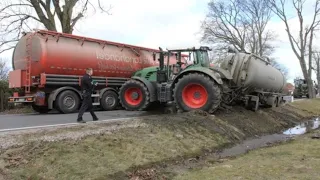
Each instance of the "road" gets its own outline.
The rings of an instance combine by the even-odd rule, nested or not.
[[[0,115],[0,132],[2,131],[13,130],[23,128],[36,127],[43,126],[58,125],[65,124],[76,123],[77,113],[71,114],[61,114],[52,112],[54,113],[44,115],[36,114],[13,115]],[[136,111],[132,111],[119,110],[115,111],[96,111],[97,114],[100,120],[105,120],[118,119],[143,116],[158,114],[163,113],[162,111],[142,112]],[[88,112],[83,115],[84,121],[91,121],[92,119]],[[294,101],[300,101],[305,99],[294,99]]]
[[[50,114],[41,115],[39,114],[35,114],[13,115],[0,115],[0,131],[4,131],[9,130],[29,127],[38,126],[44,126],[64,124],[75,123],[77,118],[77,114],[64,114],[52,113]],[[150,115],[160,113],[158,112],[141,112],[137,111],[133,112],[129,111],[120,110],[116,111],[95,111],[100,120],[120,119],[123,118],[136,117]],[[84,114],[83,119],[86,121],[92,121],[92,118],[89,112]]]

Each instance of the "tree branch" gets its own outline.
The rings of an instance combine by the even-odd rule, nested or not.
[[[101,4],[100,0],[98,0],[98,5],[102,12],[104,12],[108,14],[109,15],[111,15],[110,11],[112,8],[111,4],[108,10],[106,10],[104,9]]]
[[[0,12],[3,12],[7,9],[11,7],[23,6],[32,7],[34,7],[30,4],[25,4],[19,3],[21,4],[11,4],[4,7],[0,9]]]
[[[111,5],[109,9],[103,7],[102,3],[103,1],[98,0],[97,4],[92,4],[93,0],[64,0],[64,5],[61,4],[62,0],[14,0],[17,2],[13,2],[12,0],[1,0],[0,5],[0,20],[2,23],[0,27],[0,53],[7,50],[12,48],[14,44],[20,37],[22,31],[30,31],[34,23],[39,23],[44,26],[47,30],[58,31],[56,24],[61,22],[62,32],[72,34],[73,30],[76,25],[86,14],[89,8],[92,8],[94,12],[98,7],[101,11],[110,15]],[[57,16],[58,21],[54,18]],[[77,5],[81,5],[80,9]]]

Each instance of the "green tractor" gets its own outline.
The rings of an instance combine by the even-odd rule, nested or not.
[[[296,78],[294,81],[295,87],[293,94],[295,98],[300,98],[304,96],[306,96],[308,98],[309,96],[307,83],[305,79]]]
[[[210,69],[210,63],[208,54],[209,48],[203,46],[199,48],[175,49],[164,51],[160,48],[159,59],[159,67],[149,67],[135,72],[131,79],[124,83],[120,89],[119,96],[120,102],[125,109],[133,111],[137,110],[139,111],[146,110],[152,102],[169,103],[174,103],[179,111],[203,110],[212,113],[219,107],[221,100],[221,90],[219,85],[221,85],[222,81],[219,73],[214,71],[214,67]],[[184,62],[182,62],[182,53],[189,53],[189,58],[193,59],[193,64],[188,65]],[[169,55],[175,54],[177,62],[171,66],[169,63]],[[167,62],[165,65],[165,57],[167,57]],[[154,60],[156,60],[156,55],[154,54]]]
[[[307,81],[305,79],[297,78],[294,80],[295,88],[293,94],[295,98],[303,98],[301,97],[306,96],[308,99],[309,97],[309,95]],[[317,89],[318,86],[314,80],[313,82],[314,87],[314,91],[317,95],[318,91],[318,87]]]

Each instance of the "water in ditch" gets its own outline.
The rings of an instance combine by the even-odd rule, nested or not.
[[[320,118],[317,118],[301,123],[280,133],[269,135],[262,136],[258,138],[249,139],[235,146],[224,150],[220,153],[217,155],[221,157],[221,158],[230,156],[234,156],[242,154],[254,149],[265,147],[269,146],[278,142],[283,142],[289,140],[294,137],[297,136],[301,135],[316,129],[320,128]]]

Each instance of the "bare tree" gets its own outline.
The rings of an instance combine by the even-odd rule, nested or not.
[[[216,2],[212,1],[208,4],[209,8],[209,12],[206,19],[202,23],[203,35],[202,40],[210,43],[217,44],[223,44],[227,43],[232,45],[232,46],[239,51],[245,50],[245,45],[246,33],[243,31],[248,28],[247,22],[243,21],[245,18],[243,13],[241,13],[240,2],[239,0],[232,0],[229,5],[224,2],[220,1]]]
[[[248,16],[245,16],[249,19],[247,20],[250,27],[247,31],[248,31],[248,43],[250,47],[250,52],[257,54],[260,56],[269,55],[271,55],[274,50],[274,47],[269,43],[274,40],[275,40],[276,36],[274,32],[271,31],[266,29],[267,25],[270,20],[272,16],[272,12],[268,6],[265,1],[259,0],[242,0],[241,3],[242,11]]]
[[[211,48],[212,50],[213,51],[209,51],[209,56],[211,63],[216,64],[216,65],[222,62],[224,58],[228,55],[228,46],[223,44],[213,44]]]
[[[288,23],[289,19],[286,11],[291,10],[285,7],[286,0],[266,0],[274,13],[284,22],[291,47],[294,53],[299,60],[302,72],[304,77],[307,81],[308,88],[309,94],[309,98],[314,98],[315,96],[312,79],[311,80],[312,70],[312,46],[313,44],[314,32],[320,23],[320,0],[315,0],[314,10],[313,8],[311,23],[308,25],[305,24],[305,20],[303,16],[303,13],[305,0],[290,0],[292,3],[297,14],[299,23],[299,35],[296,39]],[[306,58],[308,61],[309,66],[307,69],[307,63]],[[308,58],[305,57],[308,56]]]
[[[313,54],[313,65],[312,69],[316,72],[317,82],[317,88],[318,92],[316,93],[320,93],[320,51],[314,51]]]
[[[239,51],[248,51],[257,54],[261,56],[265,55],[269,55],[273,52],[273,48],[270,44],[271,41],[275,39],[274,33],[265,29],[271,17],[271,11],[264,1],[258,0],[232,0],[228,2],[220,0],[213,0],[208,4],[209,10],[206,19],[202,23],[203,36],[202,41],[209,43],[215,44],[219,47],[223,47],[229,44]]]
[[[101,5],[101,0],[30,0],[1,0],[0,3],[0,53],[13,48],[15,44],[19,39],[20,36],[23,31],[29,31],[33,29],[35,24],[39,24],[44,26],[47,30],[56,31],[72,34],[74,28],[78,21],[86,15],[89,9],[91,9],[95,12],[97,7],[103,12],[110,14],[111,7],[105,8]],[[60,25],[61,29],[58,29],[58,25]]]
[[[287,81],[289,78],[289,72],[288,68],[284,65],[280,63],[279,62],[279,61],[273,58],[270,58],[271,64],[272,66],[281,71],[281,72],[284,76]]]
[[[8,79],[9,67],[7,65],[5,60],[0,58],[0,80],[6,80]]]

